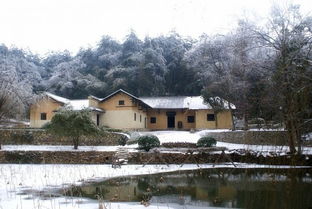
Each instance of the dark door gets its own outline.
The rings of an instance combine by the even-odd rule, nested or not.
[[[167,116],[167,120],[168,128],[175,128],[175,116]]]

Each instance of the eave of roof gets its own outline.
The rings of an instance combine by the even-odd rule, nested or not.
[[[121,92],[137,100],[138,100],[140,99],[135,96],[127,92],[122,89],[120,89],[114,92],[102,99],[101,98],[101,102],[102,102],[117,94]]]
[[[66,98],[58,96],[54,94],[47,92],[43,93],[50,98],[56,101],[57,102],[61,102],[59,103],[65,104],[69,102],[70,100]]]
[[[119,93],[123,93],[136,100],[144,105],[148,107],[151,107],[139,98],[129,93],[122,89],[120,89],[112,93],[104,98],[100,100],[100,102],[104,102],[106,100]]]
[[[88,96],[96,100],[101,101],[105,98],[99,98],[92,95]]]

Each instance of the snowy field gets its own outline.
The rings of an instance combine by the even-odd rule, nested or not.
[[[182,167],[178,165],[148,165],[144,167],[141,165],[127,165],[123,166],[119,169],[112,169],[110,165],[72,165],[54,164],[44,165],[22,164],[0,164],[0,209],[55,209],[100,209],[98,201],[92,200],[85,198],[72,198],[59,196],[57,197],[50,197],[51,192],[55,191],[55,189],[61,189],[73,184],[78,185],[88,182],[100,181],[109,178],[121,176],[149,174],[168,172],[180,170],[186,170],[199,169],[195,164],[187,164]],[[108,209],[130,209],[145,208],[145,206],[135,203],[126,203],[105,203]],[[181,208],[195,209],[206,208],[208,207],[189,206],[172,204],[168,205],[154,203],[147,208],[154,209],[154,208],[161,209]],[[241,164],[236,165],[240,168],[289,168],[289,166],[273,166],[263,165]],[[231,164],[222,164],[214,166],[218,168],[233,167]],[[200,168],[213,168],[212,164],[203,164]],[[37,194],[47,194],[43,197]]]
[[[136,132],[132,135],[138,136],[150,134],[154,135],[158,137],[161,143],[176,142],[185,142],[196,143],[198,139],[206,135],[210,132],[224,132],[230,130],[224,129],[220,129],[216,130],[205,130],[192,133],[187,131],[163,131],[141,132]],[[1,149],[6,150],[14,151],[12,150],[27,151],[115,151],[121,146],[79,146],[78,150],[74,150],[73,146],[63,145],[58,146],[46,145],[3,145]],[[239,144],[223,142],[218,141],[216,147],[224,147],[228,149],[227,153],[235,150],[242,150],[242,149],[250,151],[259,152],[263,155],[268,155],[274,153],[280,155],[287,153],[289,151],[288,146],[282,146],[260,145],[253,145]],[[303,147],[303,154],[312,154],[312,147]],[[129,145],[125,146],[131,152],[137,152],[136,147],[138,145]]]
[[[119,169],[112,169],[110,165],[74,165],[52,164],[45,165],[19,164],[0,164],[0,209],[26,209],[30,208],[37,209],[135,209],[147,208],[138,203],[128,202],[116,202],[112,203],[102,202],[85,198],[72,198],[60,196],[55,197],[51,197],[53,191],[65,188],[71,185],[78,185],[89,182],[98,181],[120,176],[151,174],[181,170],[186,170],[199,169],[198,165],[187,164],[182,167],[178,165],[147,165],[144,167],[141,165],[127,165],[123,166]],[[161,143],[170,142],[189,142],[196,143],[199,138],[206,135],[211,130],[192,133],[185,131],[166,131],[144,132],[137,132],[136,135],[154,134],[160,139]],[[285,146],[247,145],[221,142],[217,142],[217,146],[222,147],[226,147],[228,151],[240,149],[247,149],[253,151],[260,152],[265,155],[271,152],[280,153],[286,153],[289,149]],[[4,145],[2,150],[27,150],[50,151],[73,151],[73,146],[17,145]],[[208,208],[213,209],[213,207],[195,205],[161,204],[153,203],[148,208],[153,209],[183,209],[199,209]],[[119,146],[80,146],[78,151],[116,151]],[[242,164],[238,163],[236,167],[243,168],[289,168],[289,166],[280,166],[258,165]],[[132,152],[137,152],[136,145],[125,146]],[[312,154],[312,148],[304,147],[304,153],[308,153]],[[213,168],[212,164],[202,164],[200,168]],[[230,164],[220,164],[215,167],[234,167]],[[214,130],[217,131],[229,131],[227,130]]]

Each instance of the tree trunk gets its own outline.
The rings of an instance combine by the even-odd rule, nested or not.
[[[288,137],[288,142],[289,146],[290,154],[292,154],[296,153],[295,145],[294,141],[296,140],[294,138],[295,134],[293,134],[294,132],[292,125],[292,123],[290,119],[287,119],[286,126],[287,133]]]
[[[230,111],[232,123],[232,131],[235,131],[236,129],[234,119],[233,111],[231,107],[230,102],[228,106]]]
[[[296,120],[295,127],[296,133],[297,149],[297,154],[300,155],[302,154],[302,140],[301,136],[302,137],[301,135],[300,124],[303,124],[301,123],[297,121]]]
[[[74,149],[78,150],[76,149],[78,149],[79,141],[79,137],[74,137],[76,138],[73,138]]]
[[[248,130],[249,129],[248,124],[248,118],[246,113],[243,114],[244,124],[244,130]]]

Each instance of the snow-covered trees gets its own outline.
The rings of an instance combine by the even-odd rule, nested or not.
[[[291,151],[295,152],[294,146],[296,142],[300,148],[301,139],[300,135],[307,127],[311,127],[312,110],[311,35],[311,17],[302,17],[297,6],[290,5],[285,11],[275,7],[271,18],[266,25],[261,28],[256,24],[241,20],[235,29],[226,34],[216,36],[202,35],[199,40],[185,39],[173,32],[167,36],[161,36],[153,38],[147,37],[143,40],[139,39],[135,33],[131,32],[121,43],[108,36],[104,36],[95,48],[82,49],[74,57],[67,51],[53,53],[42,59],[28,52],[16,49],[10,49],[0,45],[0,88],[4,89],[0,94],[7,98],[6,92],[15,90],[17,96],[12,96],[15,102],[20,99],[14,107],[3,111],[9,117],[14,117],[27,107],[28,102],[34,94],[38,94],[42,91],[49,91],[70,98],[84,98],[91,94],[99,97],[103,97],[120,88],[139,96],[196,95],[202,93],[208,102],[211,97],[216,98],[220,97],[236,105],[237,109],[235,113],[236,117],[245,119],[245,128],[248,128],[247,121],[254,118],[262,118],[267,121],[284,122],[289,132]],[[8,102],[13,99],[4,99]],[[216,104],[215,109],[219,111]]]
[[[20,50],[14,49],[9,50],[8,48],[2,45],[0,48],[0,119],[7,118],[17,118],[25,117],[25,114],[32,99],[33,93],[33,86],[37,84],[41,79],[40,70],[41,72],[41,67],[37,65],[28,59],[26,53]]]

